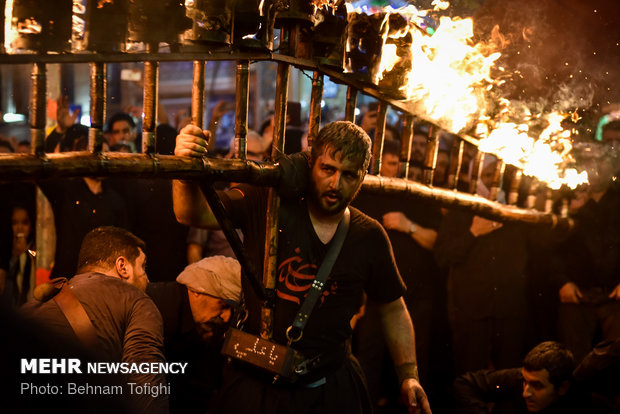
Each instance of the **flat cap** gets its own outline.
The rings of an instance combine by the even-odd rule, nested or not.
[[[228,301],[235,305],[240,302],[241,294],[241,266],[237,260],[226,256],[211,256],[191,264],[186,267],[179,275],[175,281],[186,286],[190,289],[196,292],[210,295]]]

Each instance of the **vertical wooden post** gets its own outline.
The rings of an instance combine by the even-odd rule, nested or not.
[[[470,184],[469,189],[470,194],[476,194],[478,182],[479,181],[485,154],[481,150],[477,150],[473,163],[472,167]]]
[[[377,121],[374,135],[374,139],[372,151],[372,158],[370,174],[377,175],[380,173],[382,158],[383,147],[385,128],[388,104],[380,100],[377,111]]]
[[[94,62],[90,64],[90,112],[91,124],[89,130],[88,148],[90,152],[98,153],[102,151],[103,137],[103,127],[105,122],[106,102],[106,88],[107,84],[106,75],[106,64],[102,62]]]
[[[462,167],[464,148],[465,142],[457,137],[454,142],[451,150],[450,163],[448,174],[448,188],[456,190],[458,186],[458,182]]]
[[[192,89],[191,114],[192,124],[202,129],[204,126],[204,106],[205,84],[205,62],[197,60],[193,62],[193,76]]]
[[[424,184],[432,186],[433,182],[435,168],[437,159],[438,147],[439,148],[437,134],[438,136],[438,127],[432,126],[429,135],[427,147],[423,176],[423,182]]]
[[[536,206],[536,202],[539,183],[538,179],[532,176],[529,188],[528,195],[526,201],[526,208],[529,209],[534,209]]]
[[[30,118],[31,142],[31,153],[40,156],[45,156],[45,146],[46,106],[47,84],[47,66],[43,63],[38,62],[33,64],[31,75]],[[36,192],[36,244],[37,254],[35,258],[35,265],[37,269],[51,269],[55,255],[56,235],[51,205],[38,186]]]
[[[347,91],[346,101],[345,108],[345,121],[355,122],[355,111],[357,103],[357,91],[353,86],[348,86]]]
[[[544,199],[544,213],[548,214],[552,213],[553,207],[553,191],[552,189],[547,187],[545,192]]]
[[[516,205],[518,201],[519,191],[520,185],[522,180],[523,174],[521,169],[516,169],[509,191],[507,201],[509,205]]]
[[[44,149],[46,118],[46,84],[47,80],[46,73],[46,64],[38,62],[33,64],[31,79],[30,120],[31,142],[31,149],[33,154],[38,155],[43,155],[45,151]]]
[[[263,265],[263,283],[268,295],[272,296],[276,286],[277,274],[278,226],[279,222],[278,217],[280,205],[280,198],[275,189],[270,188],[268,198],[266,227],[265,254]],[[284,151],[286,120],[286,108],[288,96],[288,88],[290,72],[290,66],[286,63],[279,63],[277,71],[273,140],[271,158],[275,158]],[[274,301],[273,297],[266,301],[261,310],[261,323],[260,336],[268,340],[273,335]],[[282,28],[283,37],[281,41],[288,45],[290,40],[289,32],[286,28]]]
[[[490,189],[489,198],[492,201],[496,201],[500,191],[502,183],[505,168],[505,164],[502,160],[498,159],[494,173],[493,181]]]
[[[308,137],[308,147],[310,148],[314,140],[318,135],[321,123],[321,105],[324,79],[324,75],[317,71],[314,71],[313,75],[311,96]]]
[[[158,77],[159,63],[155,61],[149,61],[144,63],[144,84],[143,107],[144,114],[142,138],[142,152],[146,154],[151,154],[155,153],[156,147],[157,105],[158,105]],[[156,45],[147,45],[147,51],[152,50],[157,50]]]
[[[237,61],[236,86],[235,109],[235,136],[233,145],[234,151],[234,157],[243,160],[247,158],[246,142],[248,113],[249,93],[249,61]]]
[[[409,171],[409,164],[411,156],[411,152],[413,140],[414,128],[414,124],[413,115],[408,114],[405,116],[405,120],[401,137],[401,147],[399,161],[399,168],[398,177],[407,179]]]

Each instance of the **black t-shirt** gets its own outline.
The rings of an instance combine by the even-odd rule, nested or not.
[[[306,325],[302,339],[294,345],[297,349],[320,352],[342,344],[351,336],[350,320],[361,306],[363,291],[375,302],[385,303],[398,299],[405,291],[405,287],[396,267],[389,240],[381,225],[355,208],[351,208],[351,224],[340,254],[332,270],[323,293]],[[279,235],[274,338],[280,342],[285,342],[285,331],[291,324],[313,281],[319,266],[329,247],[321,242],[313,228],[304,199],[290,201],[282,199],[279,217]],[[225,193],[221,193],[222,200],[234,223],[244,231],[248,252],[261,270],[263,257],[267,193],[266,189],[243,185]],[[250,312],[249,324],[251,331],[257,332],[260,317],[259,304],[250,289],[243,289]]]
[[[562,254],[566,264],[567,281],[573,281],[581,288],[603,287],[608,293],[620,283],[620,192],[614,187],[610,187],[598,202],[591,199],[579,210],[575,216],[576,227],[561,249]]]
[[[526,309],[526,268],[528,257],[528,246],[534,236],[533,228],[522,223],[506,221],[501,228],[487,234],[476,237],[471,233],[470,228],[474,217],[472,213],[458,210],[450,210],[443,219],[435,246],[435,256],[439,265],[449,269],[448,290],[450,307],[462,317],[477,319],[492,317],[501,318],[518,315]]]
[[[89,231],[100,226],[113,226],[128,228],[128,221],[126,204],[121,196],[104,182],[102,183],[103,191],[98,194],[93,194],[83,179],[69,179],[42,181],[38,183],[41,189],[52,205],[57,236],[55,259],[51,277],[64,277],[71,278],[76,273],[77,261],[82,240]]]
[[[423,299],[431,300],[438,285],[440,272],[436,264],[433,252],[422,247],[409,234],[394,230],[386,230],[392,244],[398,268],[407,286],[406,302]],[[362,190],[353,203],[355,207],[376,220],[381,221],[384,214],[391,212],[401,212],[409,219],[420,226],[438,231],[441,221],[441,213],[439,208],[426,202],[415,200],[405,200],[394,195],[373,193]]]
[[[106,179],[105,183],[121,195],[127,207],[127,215],[130,226],[129,230],[144,241],[146,245],[145,253],[148,259],[147,272],[150,280],[154,282],[174,280],[187,264],[186,241],[188,228],[177,221],[173,212],[171,180],[151,179],[139,179],[123,177]]]

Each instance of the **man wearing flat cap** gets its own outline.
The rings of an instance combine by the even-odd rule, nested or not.
[[[167,361],[188,363],[184,374],[172,374],[167,377],[171,387],[170,406],[171,413],[180,412],[187,413],[206,412],[213,392],[220,384],[222,358],[220,352],[224,332],[228,327],[234,309],[241,301],[241,268],[237,260],[223,256],[211,256],[189,265],[180,273],[175,282],[151,283],[147,291],[161,312],[164,322],[164,342]]]

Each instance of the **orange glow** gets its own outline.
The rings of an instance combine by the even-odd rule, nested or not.
[[[427,15],[430,11],[420,11],[411,6],[396,10],[386,7],[384,25],[389,25],[389,13],[398,13],[406,17],[410,23],[406,32],[390,33],[389,27],[385,30],[379,72],[373,81],[377,84],[395,68],[403,65],[402,56],[407,56],[411,60],[409,72],[404,75],[405,81],[400,90],[424,118],[454,133],[464,133],[474,130],[477,137],[481,138],[479,147],[481,151],[494,154],[508,163],[522,168],[524,174],[536,177],[555,190],[564,184],[572,188],[587,181],[587,172],[579,172],[573,167],[575,161],[571,154],[572,145],[570,131],[563,128],[561,122],[568,116],[575,122],[579,120],[577,113],[561,113],[557,110],[545,113],[532,114],[526,104],[491,96],[505,81],[497,78],[497,74],[504,75],[504,68],[494,66],[501,55],[499,46],[505,42],[496,26],[489,41],[477,43],[473,41],[473,19],[440,17],[438,26],[431,37],[421,27],[419,18]],[[407,35],[412,35],[411,54],[403,54],[390,39]],[[446,8],[446,2],[436,0],[432,3],[436,10]]]
[[[576,161],[571,155],[572,145],[569,131],[562,128],[561,122],[567,115],[556,111],[536,118],[543,121],[547,126],[536,139],[529,135],[529,127],[527,123],[518,124],[510,122],[501,122],[494,126],[485,138],[480,140],[479,149],[484,152],[492,153],[503,159],[507,163],[522,168],[525,175],[533,176],[546,183],[553,189],[559,189],[563,184],[574,189],[580,184],[587,183],[587,175],[585,171],[579,172],[574,168],[568,167]]]

